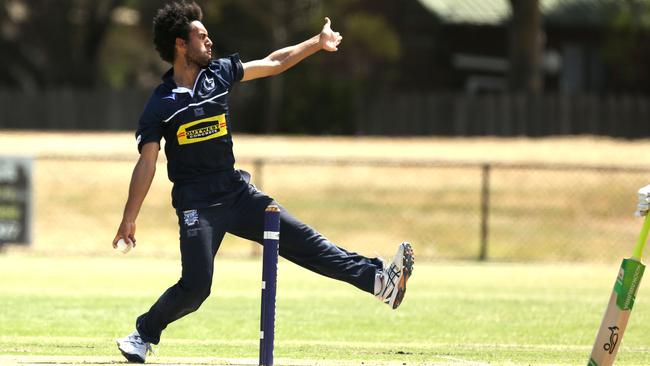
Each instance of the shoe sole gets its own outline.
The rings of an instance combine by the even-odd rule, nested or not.
[[[400,306],[405,294],[406,290],[406,284],[408,280],[412,273],[414,261],[413,249],[409,243],[404,243],[404,251],[402,273],[397,288],[397,293],[394,300],[392,308],[395,309]]]
[[[120,348],[120,346],[119,342],[116,342],[118,347],[118,348],[124,357],[131,363],[145,363],[145,360],[143,359],[138,355],[134,354],[130,354],[124,351]]]

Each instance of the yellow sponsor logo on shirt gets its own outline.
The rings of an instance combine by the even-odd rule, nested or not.
[[[220,137],[228,134],[225,114],[219,115],[199,120],[187,123],[180,126],[177,132],[177,136],[179,145],[183,145],[200,142]]]

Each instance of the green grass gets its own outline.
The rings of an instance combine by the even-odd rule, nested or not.
[[[279,267],[277,310],[276,357],[284,364],[294,364],[301,360],[325,360],[330,364],[365,364],[540,365],[585,365],[616,275],[617,265],[569,265],[454,262],[417,263],[404,304],[396,312],[349,285],[320,277],[282,260]],[[109,362],[120,361],[112,340],[132,330],[135,317],[146,310],[165,289],[177,280],[181,268],[176,259],[151,259],[137,250],[127,256],[91,257],[45,257],[10,254],[0,257],[0,355],[0,364],[24,361],[41,354],[66,363]],[[171,358],[176,363],[193,363],[198,358],[209,358],[206,363],[227,359],[253,359],[257,357],[260,296],[260,262],[225,260],[218,257],[212,295],[200,310],[170,325],[157,349],[160,362]],[[650,332],[650,294],[643,282],[616,365],[648,365],[650,358],[647,336]]]

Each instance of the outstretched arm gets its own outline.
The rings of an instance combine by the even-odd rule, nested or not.
[[[141,207],[150,187],[155,174],[156,164],[158,153],[160,148],[160,144],[156,142],[150,142],[142,146],[140,157],[133,171],[130,183],[127,202],[125,206],[122,220],[112,244],[115,249],[119,239],[123,239],[127,243],[131,242],[135,247],[135,233],[136,227],[135,222]]]
[[[290,68],[304,59],[323,49],[330,52],[338,51],[337,46],[341,43],[342,37],[338,32],[334,32],[331,28],[331,23],[330,19],[326,17],[326,22],[320,34],[313,37],[299,44],[283,48],[275,51],[263,59],[243,63],[244,75],[241,81],[246,81],[279,74]]]

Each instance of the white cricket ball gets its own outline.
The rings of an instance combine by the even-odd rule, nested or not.
[[[116,245],[116,250],[121,252],[124,254],[128,253],[131,249],[132,248],[132,244],[131,243],[127,243],[123,240],[125,239],[119,239]]]

